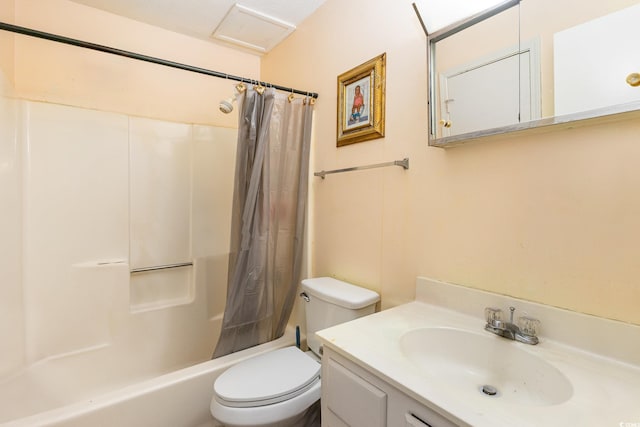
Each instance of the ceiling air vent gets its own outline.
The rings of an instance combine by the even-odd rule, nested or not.
[[[222,41],[247,48],[262,53],[266,53],[284,39],[295,30],[295,26],[291,24],[264,14],[257,11],[235,3],[212,34],[212,38]]]

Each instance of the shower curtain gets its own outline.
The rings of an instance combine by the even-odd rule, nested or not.
[[[301,279],[301,273],[308,186],[310,139],[313,106],[309,98],[289,100],[287,96],[270,89],[263,91],[249,86],[245,92],[238,95],[239,122],[231,231],[231,241],[226,304],[220,338],[212,357],[218,357],[272,340],[283,335],[294,303],[297,287]]]

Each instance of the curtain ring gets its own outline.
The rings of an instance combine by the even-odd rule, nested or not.
[[[247,88],[245,84],[244,83],[244,78],[241,78],[241,82],[236,85],[235,87],[238,92],[239,93],[241,94],[245,92]]]
[[[266,89],[264,85],[263,87],[261,83],[258,79],[257,82],[257,87],[254,87],[254,90],[260,95],[262,95]]]

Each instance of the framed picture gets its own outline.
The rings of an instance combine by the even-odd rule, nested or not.
[[[385,99],[385,86],[386,52],[349,71],[338,76],[337,141],[338,147],[368,140],[384,137]]]

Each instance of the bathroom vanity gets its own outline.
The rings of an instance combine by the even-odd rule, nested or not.
[[[454,427],[458,425],[448,419],[364,368],[328,348],[323,355],[323,379],[322,414],[323,426],[340,427],[364,426],[373,427],[396,426],[423,427]]]
[[[416,301],[318,332],[324,351],[322,365],[322,419],[324,427],[372,427],[531,426],[640,426],[640,326],[595,317],[490,293],[422,278],[417,279]],[[529,345],[503,338],[485,330],[484,311],[486,307],[515,308],[515,315],[538,318],[541,325],[538,345]]]

